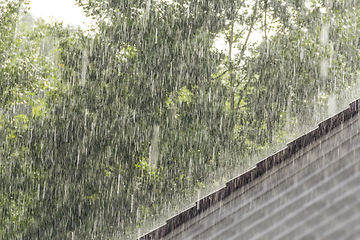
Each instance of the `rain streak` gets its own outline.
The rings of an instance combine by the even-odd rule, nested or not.
[[[135,0],[73,0],[94,23],[89,29],[68,25],[56,20],[49,22],[31,15],[28,0],[0,0],[0,239],[135,239],[160,226],[170,217],[190,207],[199,199],[223,186],[227,181],[251,168],[261,159],[282,148],[286,143],[312,129],[320,122],[333,115],[360,96],[360,8],[357,1],[349,0]]]

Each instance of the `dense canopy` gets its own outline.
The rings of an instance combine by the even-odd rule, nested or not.
[[[76,1],[96,22],[96,27],[88,32],[56,22],[50,24],[29,15],[25,0],[0,0],[0,239],[109,239],[123,237],[132,239],[153,227],[155,220],[186,207],[186,202],[201,195],[235,173],[251,166],[250,155],[260,154],[304,130],[302,126],[310,126],[335,111],[341,100],[353,97],[359,93],[360,9],[357,1],[305,0],[199,0],[195,1],[175,0],[102,0]]]

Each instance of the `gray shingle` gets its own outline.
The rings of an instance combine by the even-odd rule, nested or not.
[[[225,186],[217,191],[201,199],[192,207],[169,219],[164,225],[141,237],[140,239],[285,239],[356,239],[360,231],[360,156],[360,118],[358,113],[359,105],[359,99],[350,104],[349,108],[320,123],[319,127],[287,144],[287,147],[257,163],[255,167],[227,182]]]

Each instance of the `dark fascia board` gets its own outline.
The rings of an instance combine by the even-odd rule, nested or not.
[[[158,228],[138,238],[139,240],[146,239],[159,239],[165,236],[178,227],[190,220],[215,204],[221,201],[230,195],[230,194],[251,182],[275,166],[281,163],[305,147],[314,142],[335,128],[351,118],[359,112],[359,108],[360,98],[349,104],[349,108],[346,109],[320,123],[317,128],[311,131],[288,143],[287,147],[260,161],[252,168],[238,176],[228,181],[225,186],[197,201],[195,205],[167,220],[165,224]]]

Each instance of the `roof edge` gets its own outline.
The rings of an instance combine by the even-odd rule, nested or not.
[[[349,104],[349,107],[318,124],[318,127],[288,143],[285,148],[262,160],[256,163],[256,166],[226,182],[225,186],[214,192],[200,199],[191,207],[168,219],[165,224],[145,234],[139,238],[139,240],[148,239],[159,239],[165,236],[175,229],[193,218],[209,208],[227,197],[233,192],[253,181],[275,166],[281,163],[302,149],[320,138],[335,128],[351,118],[359,112],[360,103],[360,99],[357,99]]]

